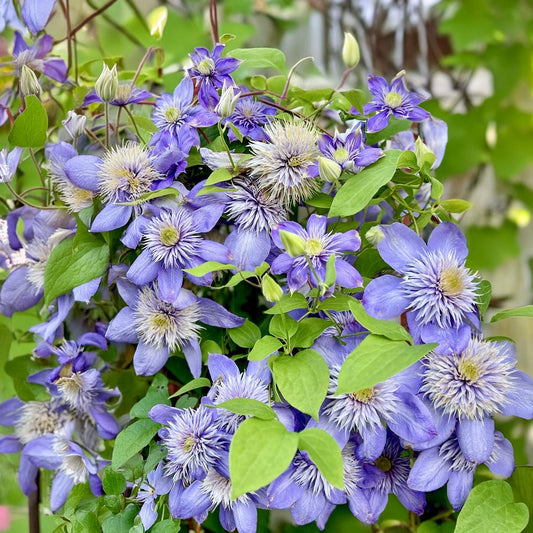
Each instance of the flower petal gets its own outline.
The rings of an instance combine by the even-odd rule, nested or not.
[[[168,346],[163,346],[159,347],[147,344],[141,341],[138,345],[133,358],[134,368],[137,375],[151,376],[157,373],[166,363],[170,354],[170,350]]]
[[[494,442],[494,420],[488,418],[481,420],[472,420],[464,419],[458,421],[456,431],[459,445],[466,459],[478,463],[483,463],[488,460],[493,450]]]
[[[366,288],[363,294],[362,302],[365,309],[369,314],[375,318],[382,319],[392,319],[402,314],[410,304],[409,300],[403,296],[399,288],[402,280],[392,275],[384,275],[371,281]]]
[[[406,268],[416,259],[421,258],[426,252],[426,246],[422,238],[409,228],[403,224],[399,223],[394,223],[390,225],[382,225],[378,227],[384,234],[385,238],[378,243],[377,248],[383,260],[396,270],[402,274],[406,272]]]

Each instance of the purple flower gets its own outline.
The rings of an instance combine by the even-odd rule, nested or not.
[[[163,142],[166,136],[176,139],[181,152],[188,153],[192,146],[197,146],[201,143],[196,128],[207,127],[217,123],[219,119],[217,114],[209,111],[199,105],[193,105],[194,95],[194,86],[192,80],[187,77],[181,81],[172,94],[165,93],[156,100],[156,104],[152,112],[152,120],[161,133],[154,136],[151,143],[157,146]]]
[[[332,365],[330,370],[331,376],[327,399],[321,412],[338,428],[348,433],[357,430],[361,436],[362,442],[359,455],[374,460],[382,454],[387,438],[387,427],[401,438],[411,442],[422,442],[427,441],[436,436],[436,429],[430,412],[412,389],[408,386],[409,376],[394,377],[370,387],[348,394],[336,394],[341,364]]]
[[[265,360],[259,362],[249,361],[247,370],[241,373],[239,369],[233,360],[221,354],[209,354],[207,365],[213,384],[204,402],[215,406],[229,400],[237,398],[244,398],[253,399],[268,404],[270,398],[269,387],[271,375]],[[233,434],[246,416],[233,413],[224,409],[218,409],[217,422],[223,430]]]
[[[27,443],[22,454],[35,466],[57,471],[53,481],[50,496],[50,504],[53,512],[59,509],[65,502],[74,485],[88,481],[93,495],[97,497],[103,495],[102,485],[97,473],[100,467],[107,463],[94,456],[88,457],[79,445],[71,441],[52,435],[45,435]]]
[[[475,469],[480,464],[466,458],[456,437],[454,434],[449,440],[438,446],[420,452],[412,468],[407,481],[408,486],[414,490],[428,492],[433,491],[447,484],[447,492],[448,498],[454,510],[458,511],[464,504],[472,487]],[[494,473],[503,476],[510,476],[514,469],[514,461],[512,444],[497,430],[492,437],[493,446],[487,459],[482,462]]]
[[[47,23],[56,2],[56,0],[24,0],[24,1],[21,11],[22,18],[30,30],[32,34],[36,34],[43,30]]]
[[[121,107],[140,102],[147,99],[151,98],[152,94],[148,91],[136,87],[129,84],[122,84],[118,86],[115,97],[109,101],[109,104],[114,106]],[[94,103],[103,103],[103,100],[93,91],[84,98],[83,107]]]
[[[37,71],[54,80],[60,82],[64,82],[67,77],[67,66],[63,60],[59,58],[46,58],[46,55],[51,51],[53,44],[53,38],[49,35],[43,35],[36,40],[33,46],[28,46],[20,33],[15,31],[13,55],[15,68],[19,74],[24,64],[33,70]]]
[[[284,249],[279,232],[284,231],[295,234],[304,241],[304,254],[293,257],[286,252],[282,253],[272,262],[271,269],[273,274],[287,273],[287,280],[289,288],[292,292],[299,289],[307,283],[314,287],[325,281],[327,260],[331,255],[335,255],[336,283],[342,287],[351,288],[361,287],[363,282],[361,275],[351,264],[340,257],[345,252],[356,252],[360,246],[360,238],[355,230],[350,230],[344,233],[327,233],[327,217],[314,214],[309,217],[306,231],[298,223],[289,221],[279,223],[272,231],[272,239],[278,248]]]
[[[161,299],[157,284],[146,286],[139,290],[126,282],[119,285],[119,292],[129,306],[121,309],[109,325],[106,336],[110,340],[118,342],[138,343],[133,360],[136,375],[153,375],[164,366],[171,352],[178,347],[182,350],[194,377],[198,377],[201,372],[202,356],[198,340],[201,327],[197,322],[199,321],[212,326],[231,328],[241,326],[244,320],[227,311],[220,305],[206,298],[199,298],[189,291],[181,288],[178,298],[171,304]]]
[[[448,138],[448,127],[445,121],[430,116],[429,119],[421,123],[421,134],[424,142],[435,155],[435,161],[432,166],[433,169],[437,169],[440,165],[444,156]]]
[[[144,242],[144,250],[132,264],[127,275],[129,279],[139,286],[146,284],[157,278],[160,297],[166,302],[171,303],[179,296],[179,292],[182,285],[184,268],[192,268],[202,264],[207,261],[214,261],[230,264],[231,259],[229,250],[222,244],[205,239],[200,236],[200,231],[208,231],[212,228],[211,224],[206,225],[206,218],[203,210],[190,211],[183,207],[179,207],[171,211],[163,210],[158,215],[146,220],[141,231]],[[212,274],[197,277],[186,274],[195,284],[208,285],[212,282]]]
[[[363,134],[360,125],[358,127],[343,134],[336,133],[334,137],[325,134],[320,137],[318,141],[318,145],[320,150],[324,156],[337,163],[342,171],[347,170],[357,172],[363,168],[373,163],[383,156],[382,150],[378,148],[367,147],[364,143]]]
[[[372,497],[373,509],[378,516],[386,507],[389,493],[395,494],[405,508],[414,513],[420,515],[423,513],[426,502],[425,493],[411,488],[410,488],[407,482],[411,469],[410,463],[411,459],[406,455],[397,437],[389,432],[384,450],[381,456],[375,460],[374,465],[380,469],[385,475],[378,483],[373,491]]]
[[[276,114],[276,109],[256,100],[251,95],[238,98],[233,114],[224,120],[223,123],[230,122],[238,129],[243,136],[258,141],[262,141],[267,140],[266,135],[262,128],[270,119],[270,117]],[[235,141],[238,139],[230,128],[227,130],[229,141]]]
[[[21,32],[25,32],[25,29],[22,23],[19,19],[14,5],[12,0],[0,0],[0,33],[3,33],[7,26],[8,26]],[[30,0],[30,1],[26,3],[35,4],[35,1]],[[54,2],[56,0],[51,0]],[[25,22],[28,24],[28,21]]]
[[[391,115],[398,119],[406,119],[416,122],[420,122],[430,117],[429,113],[417,105],[427,98],[414,92],[409,92],[405,86],[404,73],[402,72],[395,77],[390,86],[384,78],[376,76],[369,76],[368,85],[370,91],[373,98],[372,101],[364,106],[364,113],[369,114],[375,111],[377,114],[368,119],[367,127],[369,132],[375,132],[384,129],[388,124]]]
[[[459,445],[466,459],[479,463],[485,462],[492,452],[494,440],[494,422],[491,417],[497,413],[529,419],[533,418],[533,380],[515,368],[516,358],[513,346],[508,342],[488,342],[472,338],[462,352],[449,354],[430,353],[423,361],[422,385],[420,390],[432,404],[440,417],[456,419],[456,432]]]
[[[139,513],[144,529],[147,530],[157,521],[158,514],[155,508],[155,500],[157,496],[167,494],[170,490],[172,486],[172,478],[166,475],[163,471],[163,463],[159,463],[156,469],[148,473],[146,481],[142,483],[137,494],[136,499],[143,503]]]
[[[207,48],[201,47],[197,47],[190,56],[193,66],[188,70],[188,74],[199,88],[198,93],[199,101],[208,109],[214,109],[219,97],[216,89],[222,89],[225,81],[229,85],[234,85],[233,79],[229,74],[235,70],[239,65],[240,61],[234,58],[222,58],[221,55],[225,45],[217,43],[211,53]]]
[[[17,169],[22,151],[22,148],[16,147],[10,152],[6,147],[0,151],[0,183],[5,183],[10,182],[13,178]]]
[[[104,207],[93,220],[91,227],[92,232],[110,231],[122,227],[127,224],[134,211],[134,206],[126,203],[141,201],[143,195],[150,192],[164,176],[155,168],[155,156],[149,152],[139,144],[134,142],[129,142],[122,146],[116,147],[106,152],[102,159],[91,155],[82,155],[71,158],[64,164],[64,171],[68,180],[77,187],[97,193],[104,203]]]
[[[465,237],[455,224],[446,222],[435,227],[426,244],[414,231],[399,223],[379,227],[384,236],[377,246],[382,258],[401,275],[384,275],[371,281],[366,288],[363,297],[363,303],[368,313],[379,319],[392,319],[407,311],[407,317],[411,333],[424,342],[441,342],[441,350],[461,350],[466,344],[470,336],[470,324],[476,325],[479,321],[476,316],[476,303],[478,284],[473,273],[464,264],[468,253]]]

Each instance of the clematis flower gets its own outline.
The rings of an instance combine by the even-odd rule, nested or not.
[[[161,210],[159,214],[149,219],[145,219],[144,228],[140,231],[143,241],[144,249],[128,270],[128,278],[139,286],[145,285],[157,278],[158,287],[160,296],[165,302],[172,303],[178,297],[184,276],[183,269],[192,268],[202,264],[206,261],[215,261],[228,264],[231,262],[230,251],[222,244],[202,238],[200,232],[210,231],[212,227],[204,215],[204,209],[190,211],[183,207],[178,207],[172,210]],[[212,283],[212,273],[198,277],[186,275],[197,284],[208,285]],[[142,224],[139,218],[137,224]]]
[[[441,445],[420,452],[409,474],[407,485],[413,490],[428,492],[433,491],[447,484],[447,492],[448,498],[454,510],[458,512],[464,504],[473,485],[474,472],[479,464],[466,458],[456,436],[454,435]],[[493,473],[507,477],[511,475],[514,469],[513,445],[497,430],[491,440],[493,444],[489,455],[483,462]]]
[[[533,418],[533,380],[515,368],[516,358],[514,347],[508,342],[488,342],[472,338],[460,353],[444,354],[432,352],[423,361],[422,385],[420,390],[431,403],[440,416],[457,420],[456,425],[457,442],[464,456],[470,461],[481,463],[486,461],[492,452],[494,441],[494,423],[492,416],[497,413],[529,419]]]
[[[369,132],[374,132],[382,130],[388,125],[389,119],[392,116],[398,119],[406,119],[416,122],[420,122],[429,118],[430,114],[425,110],[417,106],[426,99],[417,93],[408,91],[405,85],[404,77],[405,73],[401,72],[395,77],[390,86],[384,78],[376,76],[369,76],[368,83],[368,87],[373,98],[371,102],[365,105],[363,109],[366,115],[376,111],[378,113],[368,119],[367,127]]]
[[[219,98],[217,89],[222,89],[225,83],[228,85],[234,85],[234,81],[230,75],[239,65],[240,61],[234,58],[222,58],[221,54],[226,45],[218,43],[214,47],[212,52],[203,47],[197,47],[190,56],[193,66],[187,70],[189,76],[199,88],[198,93],[198,98],[201,104],[206,108],[211,110],[214,109]]]
[[[16,172],[19,162],[22,151],[22,148],[16,147],[10,152],[6,147],[0,151],[0,183],[6,183],[10,182],[13,178]]]
[[[13,52],[14,66],[19,76],[23,65],[25,65],[35,71],[40,72],[49,78],[59,82],[64,82],[67,77],[67,65],[62,59],[53,57],[46,57],[48,53],[52,50],[53,42],[52,36],[48,35],[43,35],[36,40],[33,46],[29,46],[19,32],[15,31]]]
[[[276,109],[262,102],[257,101],[251,96],[241,96],[237,101],[233,113],[227,118],[223,120],[223,124],[230,122],[239,130],[243,137],[247,137],[256,141],[265,141],[267,138],[262,126],[266,125],[272,116],[276,114]],[[236,141],[237,138],[231,128],[228,128],[227,133],[230,141]]]
[[[269,387],[271,375],[265,360],[258,362],[250,361],[246,371],[241,372],[233,360],[221,354],[209,354],[207,365],[213,384],[203,403],[215,406],[226,401],[238,398],[246,398],[256,400],[268,404],[270,398]],[[221,408],[217,410],[217,422],[224,431],[233,434],[246,417]]]
[[[200,105],[194,104],[194,86],[191,78],[185,77],[174,90],[173,94],[165,93],[157,99],[152,114],[152,120],[161,132],[152,138],[151,144],[157,146],[163,142],[166,137],[174,138],[177,142],[179,149],[185,153],[189,152],[191,147],[200,144],[199,134],[195,128],[212,126],[220,120],[217,114],[208,110]]]
[[[254,141],[249,144],[253,155],[246,163],[250,168],[250,175],[256,182],[258,188],[271,198],[286,207],[299,202],[308,198],[319,189],[318,170],[314,164],[319,154],[317,146],[317,134],[312,127],[302,122],[272,121],[264,127],[264,131],[267,136],[268,141]]]
[[[354,230],[350,230],[344,233],[327,233],[327,217],[314,214],[309,217],[306,231],[298,223],[290,221],[279,223],[272,231],[272,239],[278,248],[285,249],[279,231],[285,231],[296,235],[302,240],[305,255],[303,254],[292,257],[288,252],[284,252],[272,261],[271,270],[273,274],[287,273],[288,288],[293,292],[308,284],[314,288],[325,281],[326,273],[326,265],[330,256],[335,255],[336,283],[342,287],[351,288],[361,287],[363,282],[361,275],[353,266],[341,257],[344,252],[356,252],[360,246],[360,239],[358,233]]]
[[[158,514],[155,508],[155,499],[161,495],[168,494],[172,486],[172,478],[165,474],[163,470],[163,464],[161,461],[154,471],[148,473],[146,481],[142,483],[137,494],[136,499],[142,503],[141,509],[139,513],[144,529],[147,530],[157,521]]]
[[[202,356],[198,340],[201,327],[197,321],[214,326],[229,328],[239,327],[245,320],[229,312],[225,308],[209,299],[196,297],[191,291],[182,289],[173,303],[165,302],[160,295],[157,283],[138,289],[127,282],[119,285],[119,292],[128,305],[121,309],[109,325],[106,335],[107,339],[118,342],[138,343],[133,360],[136,375],[153,375],[164,366],[171,352],[177,348],[182,349],[194,378],[201,374]]]
[[[43,30],[47,23],[56,2],[56,0],[24,0],[21,11],[22,18],[30,30],[32,34],[36,34]]]
[[[141,102],[152,97],[150,92],[131,85],[132,84],[127,83],[125,84],[120,84],[117,89],[115,97],[109,101],[109,104],[118,107],[123,107],[132,104]],[[104,103],[104,101],[97,95],[95,91],[92,91],[84,98],[83,107],[94,103]]]
[[[441,351],[461,351],[469,340],[472,326],[477,327],[479,323],[476,304],[478,285],[474,275],[464,264],[468,253],[465,237],[454,223],[445,222],[437,226],[430,235],[427,245],[414,231],[399,223],[381,226],[382,238],[377,245],[381,257],[398,272],[400,276],[384,275],[372,280],[365,289],[362,300],[367,312],[377,319],[392,319],[406,312],[411,333],[423,342],[439,342]]]

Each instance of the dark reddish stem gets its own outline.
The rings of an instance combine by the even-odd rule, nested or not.
[[[40,474],[38,473],[36,481],[37,489],[28,495],[28,504],[29,526],[29,533],[40,533],[40,522],[39,511],[40,491],[39,489],[40,485]]]
[[[215,46],[219,41],[218,20],[216,0],[210,0],[209,11],[210,19],[211,33],[212,41]]]

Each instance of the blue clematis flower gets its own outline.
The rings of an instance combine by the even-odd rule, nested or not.
[[[366,288],[362,300],[367,312],[377,319],[392,319],[406,312],[410,331],[417,341],[440,343],[440,351],[460,351],[467,344],[471,334],[471,326],[479,327],[476,304],[478,284],[474,274],[464,265],[468,253],[465,237],[454,223],[445,222],[437,226],[431,234],[427,244],[414,231],[399,223],[379,227],[383,235],[377,247],[382,258],[401,275],[384,275],[371,281]]]
[[[0,151],[0,183],[6,183],[10,182],[13,178],[17,169],[22,151],[22,148],[16,147],[10,152],[6,147]]]
[[[239,130],[243,137],[247,137],[253,140],[260,141],[268,140],[262,127],[277,113],[276,109],[262,102],[258,101],[251,96],[242,96],[237,100],[233,114],[223,120],[223,124],[230,122]],[[230,127],[227,131],[228,137],[230,141],[236,141],[237,138]]]
[[[165,474],[162,461],[152,472],[148,473],[146,481],[141,484],[136,496],[136,499],[142,503],[141,509],[139,513],[144,529],[147,530],[157,521],[158,514],[155,508],[155,500],[158,496],[168,494],[172,486],[172,478]]]
[[[36,34],[43,30],[47,23],[56,2],[56,0],[24,0],[21,11],[22,18],[30,30],[32,34]]]
[[[407,485],[414,490],[428,492],[433,491],[447,484],[447,495],[452,506],[457,512],[463,506],[473,485],[474,472],[478,464],[466,458],[455,434],[440,445],[420,452],[409,474]],[[514,469],[514,461],[512,444],[497,430],[491,440],[493,444],[489,455],[483,462],[493,473],[504,476],[510,476]]]
[[[492,452],[494,443],[494,423],[492,416],[497,413],[529,419],[533,418],[533,380],[515,368],[516,358],[514,347],[508,342],[488,342],[472,338],[461,352],[449,354],[432,352],[422,362],[422,385],[420,390],[431,403],[438,416],[444,419],[456,420],[455,430],[458,444],[464,456],[470,461],[481,463],[485,462]]]
[[[234,58],[222,58],[221,55],[225,45],[219,43],[214,46],[212,53],[205,47],[196,47],[190,56],[193,66],[188,69],[188,74],[198,87],[198,99],[203,106],[208,109],[214,109],[219,99],[217,89],[222,89],[225,83],[232,86],[235,85],[230,73],[234,71],[239,66],[240,61]]]
[[[312,287],[316,287],[325,281],[327,261],[331,255],[335,255],[336,283],[342,287],[351,288],[361,287],[363,283],[362,277],[353,266],[341,257],[344,252],[356,252],[360,246],[360,239],[358,233],[354,230],[350,230],[344,233],[327,233],[327,217],[314,214],[309,217],[306,230],[302,228],[298,223],[290,221],[279,223],[272,231],[272,238],[277,247],[281,249],[285,248],[279,233],[282,230],[294,234],[303,239],[305,254],[292,257],[288,252],[284,252],[272,261],[271,270],[273,274],[286,273],[289,289],[293,292],[308,284]]]
[[[121,295],[128,305],[121,309],[109,325],[106,335],[107,339],[117,342],[138,343],[133,360],[135,370],[138,375],[153,375],[162,368],[173,350],[180,348],[183,352],[194,377],[198,377],[201,373],[202,355],[198,340],[201,327],[197,321],[210,325],[227,328],[239,327],[245,320],[229,312],[225,308],[209,299],[196,297],[191,291],[182,289],[172,304],[161,299],[157,283],[139,289],[127,282],[121,282],[118,286]]]
[[[405,73],[401,72],[395,77],[390,86],[384,78],[376,76],[369,76],[368,83],[368,87],[373,97],[372,101],[364,106],[365,115],[374,112],[378,113],[368,119],[367,127],[369,132],[374,132],[382,130],[388,125],[389,119],[392,116],[398,119],[406,119],[416,122],[420,122],[430,117],[429,112],[417,106],[426,99],[417,93],[408,91],[405,85],[404,77]]]

